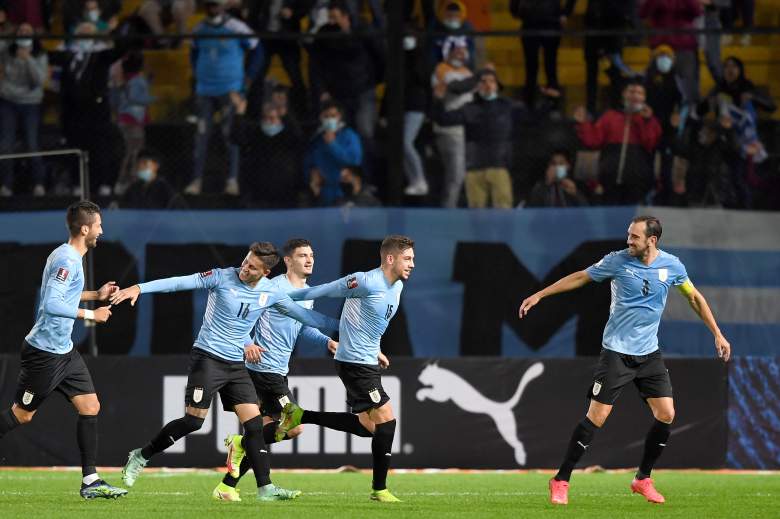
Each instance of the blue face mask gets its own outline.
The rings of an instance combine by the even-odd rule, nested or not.
[[[281,123],[278,124],[262,122],[261,125],[261,129],[266,136],[272,137],[280,133],[284,129],[284,125]]]
[[[658,71],[664,74],[668,73],[671,69],[673,65],[673,60],[670,56],[666,55],[661,55],[656,58],[656,64]]]
[[[336,131],[339,126],[339,119],[335,117],[327,117],[322,119],[322,129],[326,131]]]
[[[142,181],[146,183],[148,183],[152,180],[153,174],[152,170],[149,168],[143,168],[145,169],[138,170],[136,174],[138,178]]]
[[[480,92],[479,94],[484,100],[489,101],[495,100],[498,96],[497,92],[485,93]]]

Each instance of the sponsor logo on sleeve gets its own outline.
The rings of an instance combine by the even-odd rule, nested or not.
[[[352,276],[347,279],[347,289],[351,290],[357,288],[358,286],[358,282],[356,276]]]
[[[64,282],[66,281],[69,275],[69,270],[63,267],[59,267],[57,271],[55,278],[57,281]]]

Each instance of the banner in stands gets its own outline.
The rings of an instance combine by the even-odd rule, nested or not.
[[[608,252],[624,248],[627,224],[641,210],[659,215],[664,225],[661,247],[682,259],[693,282],[705,294],[737,355],[775,355],[775,338],[780,334],[780,264],[780,214],[705,210],[639,209],[631,207],[546,210],[334,209],[279,211],[106,211],[103,217],[104,233],[94,254],[96,283],[114,280],[124,286],[151,279],[204,271],[213,267],[239,265],[252,241],[271,241],[280,247],[291,236],[311,239],[317,259],[311,284],[326,282],[355,271],[375,268],[379,263],[379,243],[389,233],[405,233],[416,239],[416,268],[404,289],[400,308],[383,339],[383,349],[390,354],[425,357],[490,356],[551,358],[598,354],[610,299],[609,283],[593,283],[577,291],[542,301],[522,322],[517,317],[518,306],[527,295],[569,273],[589,266]],[[0,352],[18,352],[22,339],[32,326],[45,257],[65,239],[64,212],[0,214],[0,271],[4,277],[0,291]],[[142,296],[134,309],[127,304],[114,308],[110,323],[98,328],[98,346],[101,354],[181,354],[188,351],[202,320],[207,295],[204,291]],[[665,353],[710,357],[714,352],[711,335],[683,298],[672,292],[659,334]],[[318,300],[316,308],[335,317],[340,311],[340,300]],[[319,357],[323,352],[308,344],[300,344],[299,354]],[[74,341],[84,342],[84,329],[78,324]]]
[[[383,373],[383,384],[390,397],[398,422],[392,465],[397,468],[448,467],[488,469],[550,468],[559,465],[574,426],[585,414],[595,359],[473,359],[392,359],[391,368]],[[182,416],[188,356],[141,358],[109,356],[87,359],[101,400],[99,465],[122,466],[130,449],[142,446],[168,421]],[[667,359],[675,391],[676,416],[669,444],[658,466],[716,468],[725,465],[727,441],[727,372],[723,363],[710,359]],[[2,465],[79,465],[79,456],[75,438],[76,412],[59,394],[54,394],[43,404],[32,423],[9,433],[0,444]],[[642,455],[645,435],[654,418],[633,385],[626,387],[605,427],[598,434],[582,463],[607,467],[636,467]],[[274,467],[336,468],[343,464],[370,467],[370,439],[353,437],[307,424],[301,438],[272,445]],[[225,460],[224,436],[240,429],[234,414],[224,412],[217,400],[201,430],[179,441],[152,462],[153,466],[219,467]],[[301,406],[314,410],[345,411],[345,391],[329,359],[297,359],[289,383]],[[18,369],[18,358],[4,355],[0,359],[0,402],[11,403]]]

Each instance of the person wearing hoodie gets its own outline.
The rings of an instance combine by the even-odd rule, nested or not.
[[[48,73],[48,59],[38,40],[34,39],[32,26],[26,23],[19,26],[16,32],[17,39],[0,51],[0,154],[11,153],[14,147],[19,122],[23,131],[26,151],[37,152],[44,84]],[[0,196],[6,197],[13,195],[13,160],[2,160],[0,164]],[[31,159],[33,181],[33,195],[42,197],[45,193],[44,167],[41,157]]]
[[[498,94],[501,86],[495,70],[487,68],[480,71],[472,78],[463,82],[465,87],[476,88],[476,95],[472,101],[455,110],[446,111],[443,102],[447,86],[441,85],[434,90],[433,120],[440,126],[464,126],[466,135],[466,156],[467,170],[465,180],[467,202],[469,208],[511,208],[513,204],[512,182],[508,170],[511,158],[512,118],[512,101]]]
[[[438,16],[429,27],[430,32],[442,36],[434,36],[430,44],[429,65],[432,69],[439,63],[447,59],[447,49],[448,43],[454,37],[461,37],[466,44],[467,52],[465,64],[469,69],[474,69],[475,43],[474,38],[468,34],[474,30],[474,26],[467,20],[467,11],[465,5],[459,0],[444,2],[438,12]]]
[[[362,164],[363,150],[360,139],[356,132],[345,124],[342,109],[335,101],[327,101],[322,104],[320,116],[321,125],[311,142],[304,159],[304,176],[318,205],[323,206],[334,205],[339,200],[344,198],[345,194],[340,186],[342,169]]]

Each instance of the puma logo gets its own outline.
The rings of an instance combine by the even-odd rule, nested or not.
[[[416,395],[419,402],[428,399],[441,403],[451,400],[460,408],[469,413],[489,415],[494,422],[499,433],[506,442],[514,449],[516,463],[522,466],[526,465],[526,452],[523,444],[517,437],[517,424],[513,409],[519,401],[527,385],[543,373],[544,369],[542,362],[537,362],[529,367],[523,375],[517,389],[512,397],[504,402],[495,402],[485,397],[475,389],[465,380],[455,373],[451,371],[440,367],[434,363],[425,367],[418,377],[419,382],[428,387],[421,388]]]

